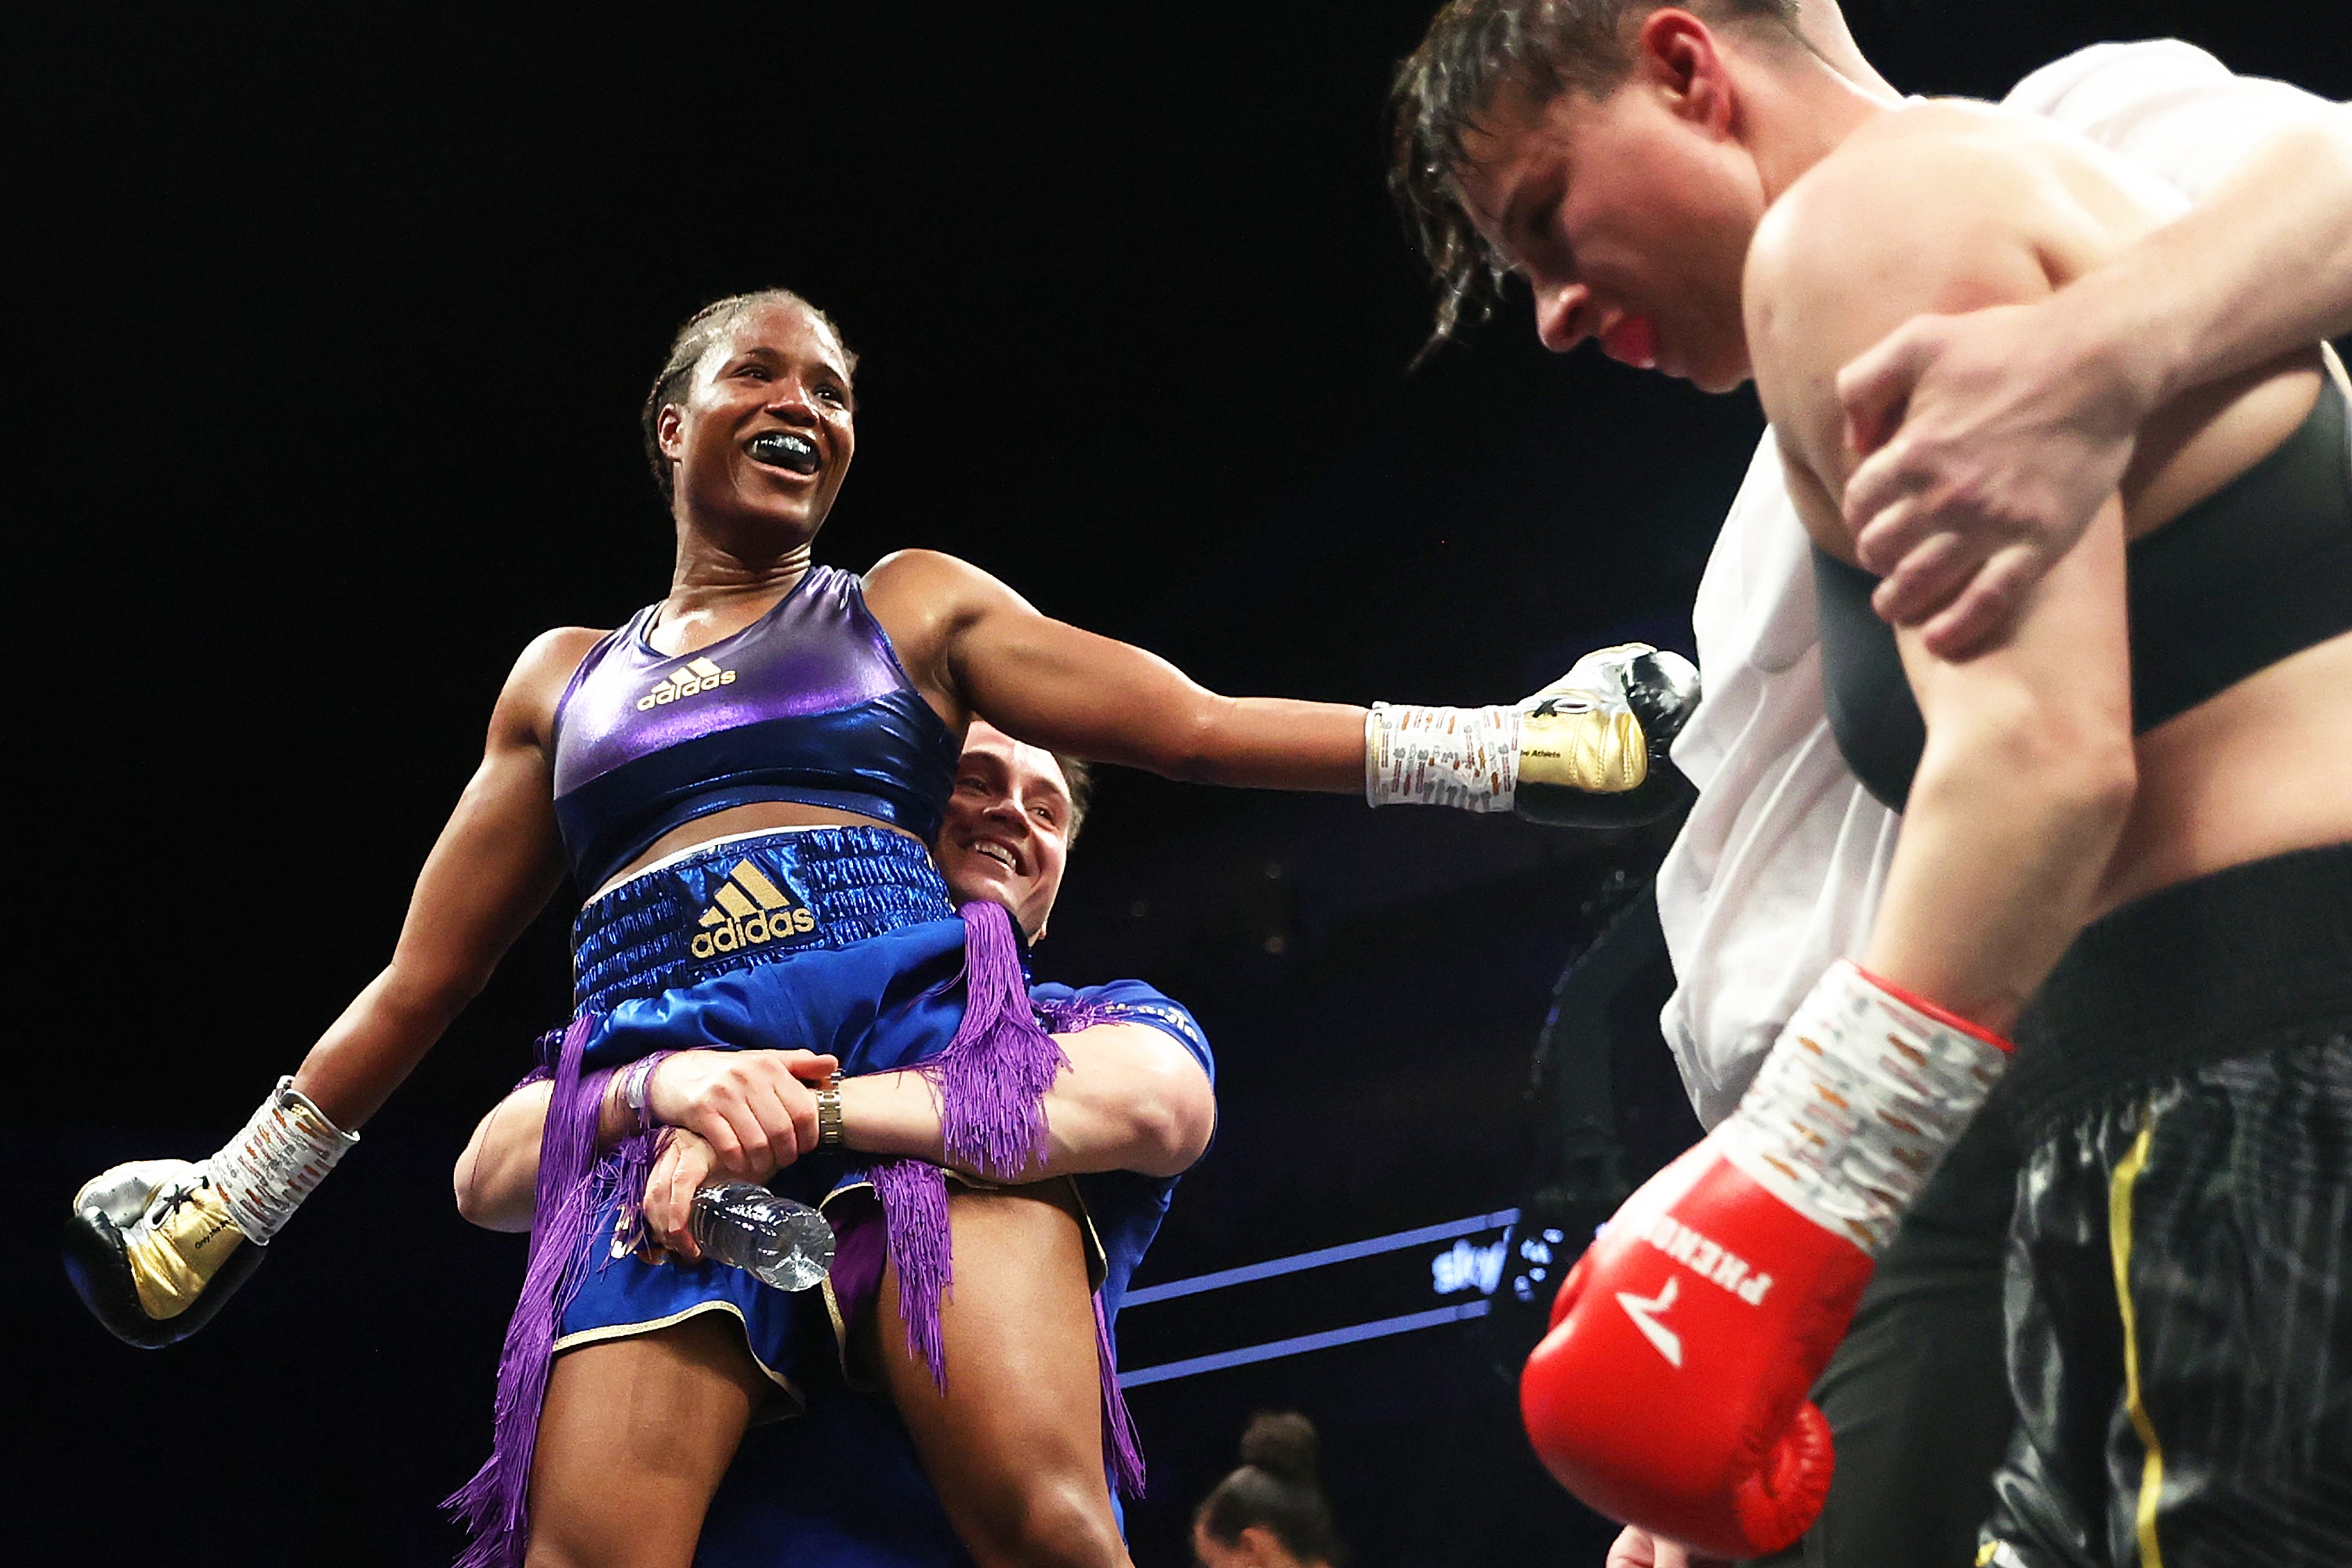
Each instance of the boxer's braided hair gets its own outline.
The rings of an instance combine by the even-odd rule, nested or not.
[[[1667,0],[1453,0],[1435,16],[1421,44],[1400,68],[1391,91],[1391,189],[1409,229],[1435,277],[1438,297],[1434,326],[1420,354],[1424,357],[1467,323],[1486,319],[1508,268],[1470,221],[1455,175],[1468,160],[1465,145],[1505,88],[1517,87],[1539,105],[1570,90],[1603,97],[1622,80],[1631,65],[1630,37],[1642,19],[1664,6]],[[1771,21],[1797,35],[1799,0],[1686,0],[1687,8],[1706,20]]]
[[[646,453],[665,502],[674,500],[674,479],[669,463],[660,451],[656,430],[661,407],[680,401],[681,393],[705,353],[726,335],[748,311],[770,305],[792,306],[804,310],[832,333],[844,356],[845,369],[854,374],[857,361],[831,316],[795,292],[777,287],[726,297],[708,304],[695,313],[676,333],[664,366],[650,389],[640,416]]]

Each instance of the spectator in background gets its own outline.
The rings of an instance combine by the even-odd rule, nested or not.
[[[1311,1422],[1301,1414],[1283,1413],[1255,1415],[1239,1443],[1242,1464],[1213,1489],[1195,1513],[1192,1531],[1194,1554],[1203,1568],[1337,1568],[1347,1560],[1319,1479],[1318,1435]]]

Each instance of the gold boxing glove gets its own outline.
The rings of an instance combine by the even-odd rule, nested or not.
[[[1366,795],[1371,805],[1427,804],[1482,812],[1510,811],[1532,820],[1561,826],[1618,826],[1654,820],[1685,802],[1692,792],[1667,757],[1667,748],[1698,701],[1697,672],[1678,655],[1632,643],[1590,654],[1566,678],[1517,707],[1457,708],[1374,705],[1366,725]]]
[[[86,1305],[109,1331],[133,1345],[155,1349],[185,1338],[203,1327],[259,1264],[265,1247],[293,1211],[358,1138],[336,1126],[285,1078],[236,1137],[204,1163],[158,1159],[118,1165],[84,1184],[74,1199],[66,1238],[67,1270]]]
[[[1556,826],[1622,826],[1654,821],[1685,805],[1695,792],[1672,762],[1668,751],[1698,703],[1700,688],[1697,669],[1677,654],[1633,642],[1586,654],[1562,680],[1528,699],[1523,725],[1519,782],[1512,809],[1522,817]]]
[[[1588,794],[1616,795],[1637,789],[1647,780],[1651,756],[1643,728],[1629,708],[1601,706],[1580,693],[1565,693],[1543,700],[1521,721],[1517,793],[1522,801],[1530,788],[1564,788]]]
[[[205,1163],[154,1159],[118,1165],[86,1184],[75,1197],[67,1237],[67,1268],[85,1302],[104,1326],[129,1343],[157,1349],[194,1333],[258,1265],[263,1254],[237,1227]]]

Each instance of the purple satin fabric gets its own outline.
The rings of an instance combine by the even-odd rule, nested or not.
[[[814,565],[798,585],[760,619],[735,635],[687,655],[662,655],[646,639],[660,606],[648,606],[593,649],[575,672],[560,702],[553,788],[559,797],[624,763],[704,735],[767,720],[831,712],[886,695],[908,684],[887,637],[865,609],[854,574]],[[730,679],[704,688],[694,669],[706,664]],[[697,686],[688,696],[656,697],[666,679],[673,691]]]
[[[813,566],[798,584],[757,621],[730,637],[684,655],[663,655],[646,638],[660,606],[643,610],[588,652],[558,702],[554,757],[555,811],[576,879],[584,887],[601,886],[662,835],[698,816],[754,802],[791,802],[853,812],[930,841],[939,830],[959,751],[958,742],[909,680],[852,574]]]

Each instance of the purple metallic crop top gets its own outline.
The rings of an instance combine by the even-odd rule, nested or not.
[[[660,605],[643,609],[586,655],[559,701],[555,719],[554,804],[568,858],[583,890],[593,891],[658,838],[684,822],[744,803],[779,801],[830,807],[867,816],[932,841],[941,822],[959,752],[953,736],[908,679],[851,574],[817,565],[766,615],[733,636],[687,655],[663,656],[646,640]]]

